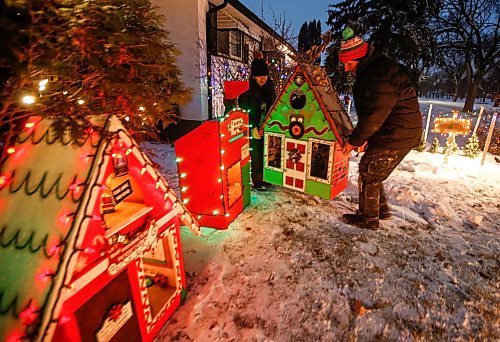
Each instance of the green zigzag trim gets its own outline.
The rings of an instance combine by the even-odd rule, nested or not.
[[[45,190],[45,183],[48,173],[49,172],[45,172],[36,186],[30,185],[31,170],[27,172],[23,180],[15,188],[14,181],[16,170],[12,171],[12,179],[10,183],[9,188],[10,193],[16,193],[24,187],[24,190],[27,196],[31,196],[40,191],[41,198],[47,198],[54,189],[55,195],[57,199],[61,201],[67,197],[68,193],[71,193],[71,198],[74,203],[78,203],[80,201],[83,191],[80,192],[80,196],[77,198],[74,197],[74,193],[69,188],[66,188],[66,191],[61,194],[59,188],[63,173],[60,173],[55,181],[48,190]],[[71,184],[75,183],[78,177],[75,175],[72,180]]]
[[[18,296],[16,295],[13,299],[11,303],[8,303],[4,308],[3,303],[4,291],[0,291],[0,315],[5,315],[11,311],[14,318],[18,318],[19,315],[17,311],[17,304]]]
[[[43,248],[43,253],[47,258],[51,258],[54,254],[50,254],[47,249],[47,245],[49,234],[45,235],[37,246],[34,241],[36,232],[32,230],[31,234],[22,241],[19,235],[22,232],[18,229],[14,233],[7,237],[7,227],[4,225],[0,231],[0,247],[5,249],[11,247],[9,246],[14,246],[15,249],[22,250],[28,248],[31,253],[36,253]],[[65,242],[60,242],[61,247]]]

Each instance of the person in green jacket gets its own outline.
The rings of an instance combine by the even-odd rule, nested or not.
[[[253,187],[258,190],[264,190],[269,184],[263,181],[263,165],[264,141],[259,132],[262,124],[276,97],[275,90],[273,82],[269,76],[269,68],[260,51],[257,51],[251,64],[250,73],[249,89],[241,95],[238,100],[240,107],[249,111],[249,120],[251,137],[250,141],[251,155],[251,172]]]

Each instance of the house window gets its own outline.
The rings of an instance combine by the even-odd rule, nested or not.
[[[272,133],[267,133],[265,137],[266,166],[267,168],[282,171],[283,167],[282,161],[283,159],[283,135]]]
[[[242,31],[236,30],[218,30],[217,33],[217,39],[218,53],[224,55],[235,58],[241,60],[244,56],[244,48],[243,39],[244,35]]]
[[[235,31],[230,31],[229,41],[230,47],[230,54],[231,56],[241,58],[242,56],[242,48],[243,36],[241,31],[239,31],[233,30]]]
[[[229,31],[225,30],[227,31],[217,31],[217,45],[218,53],[226,55],[229,55]]]
[[[309,147],[308,159],[309,165],[308,174],[308,178],[319,182],[329,184],[330,182],[330,176],[332,168],[333,148],[334,147],[332,142],[315,139],[309,139]]]

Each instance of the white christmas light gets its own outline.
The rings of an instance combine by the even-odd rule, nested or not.
[[[35,103],[35,97],[32,95],[25,95],[24,97],[23,95],[22,102],[26,104],[31,104]]]
[[[76,102],[80,105],[81,105],[85,103],[86,102],[82,99],[80,99]]]
[[[140,111],[144,112],[145,111],[145,107],[144,106],[140,106],[139,109]]]
[[[47,85],[48,81],[48,79],[43,79],[45,80],[41,80],[39,83],[39,87],[43,87]]]

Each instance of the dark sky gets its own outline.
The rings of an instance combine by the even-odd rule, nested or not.
[[[326,21],[328,17],[327,12],[329,4],[337,2],[333,0],[240,0],[244,5],[260,17],[261,17],[261,3],[264,13],[264,20],[273,28],[273,10],[277,17],[282,16],[285,12],[287,21],[291,22],[294,35],[297,36],[302,25],[305,21],[320,20],[323,33],[327,28]]]

